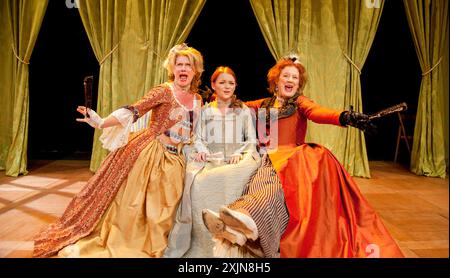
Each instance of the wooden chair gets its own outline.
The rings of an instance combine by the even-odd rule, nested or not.
[[[397,161],[399,150],[401,140],[403,142],[404,142],[408,151],[409,155],[411,155],[411,151],[413,139],[413,135],[408,135],[408,134],[405,127],[405,123],[408,121],[412,121],[413,124],[415,120],[415,115],[407,115],[400,112],[397,112],[399,123],[397,139],[395,154],[394,159],[394,163],[398,162]]]

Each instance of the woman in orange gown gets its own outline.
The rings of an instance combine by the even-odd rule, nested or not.
[[[240,232],[249,238],[244,246],[254,254],[266,257],[403,257],[402,253],[377,214],[360,192],[355,182],[331,152],[324,147],[317,144],[305,143],[307,119],[322,124],[331,124],[339,126],[353,126],[368,132],[373,126],[366,115],[351,111],[338,111],[322,107],[300,94],[306,82],[306,73],[302,64],[295,58],[282,58],[268,73],[269,90],[275,95],[270,98],[245,103],[256,110],[276,109],[278,113],[278,138],[269,135],[269,141],[260,135],[266,133],[270,117],[259,121],[258,130],[260,141],[267,141],[268,154],[263,157],[262,165],[247,186],[241,198],[226,207],[220,209],[219,216],[207,210],[204,211],[204,222],[208,229],[217,237],[222,234],[225,226]],[[237,254],[228,250],[234,247],[224,239],[216,245],[216,255]],[[250,240],[249,234],[253,239],[255,232],[259,238],[255,241]],[[252,230],[255,223],[257,228]]]

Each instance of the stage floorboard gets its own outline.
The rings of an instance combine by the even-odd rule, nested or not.
[[[449,258],[449,179],[431,178],[414,175],[402,166],[390,162],[372,161],[370,165],[372,179],[356,178],[357,184],[364,195],[382,218],[387,228],[399,244],[406,257],[423,258]],[[4,176],[4,172],[0,172],[0,257],[31,257],[33,245],[32,238],[40,229],[53,222],[61,215],[73,196],[83,187],[92,175],[88,168],[90,161],[78,160],[58,160],[56,161],[33,161],[30,165],[28,175],[15,178]]]

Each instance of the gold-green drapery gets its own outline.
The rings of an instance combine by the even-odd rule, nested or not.
[[[449,23],[449,19],[447,22],[447,29],[445,39],[446,40],[444,49],[447,49],[447,51],[444,51],[443,59],[442,64],[443,62],[443,69],[441,72],[441,78],[444,83],[442,98],[443,98],[442,102],[444,105],[444,113],[443,124],[444,134],[446,162],[446,171],[448,174],[449,168],[449,80],[448,76],[449,70],[449,32],[450,28]]]
[[[445,142],[448,131],[448,121],[443,118],[448,114],[448,105],[444,105],[443,100],[449,96],[448,83],[444,80],[448,78],[448,56],[446,59],[444,52],[448,52],[448,0],[404,0],[404,6],[422,72],[422,79],[419,97],[410,167],[412,172],[421,175],[444,178],[446,174],[446,153],[448,153],[448,146]]]
[[[368,5],[366,0],[357,1],[353,0],[341,0],[339,1],[333,1],[334,7],[334,15],[337,31],[342,52],[340,57],[346,60],[347,64],[346,75],[346,87],[345,92],[344,107],[348,107],[352,106],[356,111],[363,112],[362,103],[362,96],[360,75],[376,34],[384,5],[384,0],[379,1],[380,6],[372,5]],[[369,167],[364,136],[364,133],[354,128],[340,129],[340,134],[345,140],[339,141],[339,146],[336,153],[343,158],[344,165],[353,175],[369,177]]]
[[[294,0],[250,0],[251,5],[266,42],[272,54],[275,58],[277,60],[285,55],[299,52],[299,42],[301,38],[301,31],[307,31],[305,29],[307,22],[302,21],[305,9],[308,9],[313,4],[308,1]]]
[[[123,35],[125,25],[127,2],[126,0],[94,0],[92,1],[80,1],[78,9],[86,32],[95,55],[100,64],[100,68],[98,86],[98,97],[96,110],[99,115],[104,116],[108,115],[112,110],[122,104],[127,96],[124,92],[119,91],[118,85],[121,81],[120,70],[120,60],[123,56],[120,47],[120,40]],[[94,136],[93,149],[91,160],[91,170],[95,171],[102,159],[107,155],[107,151],[101,148],[101,144],[98,139],[100,133],[96,131]]]
[[[15,61],[14,55],[10,46],[11,39],[7,16],[6,1],[0,1],[0,103],[4,104],[2,108],[2,115],[0,118],[0,170],[5,170],[8,151],[12,141],[12,127],[13,99],[13,84],[12,80],[14,71],[13,68]]]
[[[276,59],[288,54],[297,53],[307,70],[309,80],[304,90],[304,94],[323,106],[338,109],[348,109],[351,103],[357,110],[361,110],[361,93],[359,77],[354,81],[355,67],[350,64],[348,58],[355,60],[362,65],[372,40],[362,36],[363,28],[372,23],[372,16],[368,19],[358,18],[358,13],[365,13],[360,11],[368,6],[356,5],[356,1],[310,0],[250,0],[254,12],[269,49]],[[334,153],[347,169],[351,175],[366,177],[370,176],[364,138],[362,133],[351,128],[345,129],[309,123],[307,140],[325,145]],[[352,13],[355,19],[346,23],[341,22],[348,13]],[[352,43],[344,45],[341,43],[347,35],[352,39]],[[348,47],[351,51],[344,52]],[[375,32],[376,24],[374,29],[369,30]],[[335,6],[338,1],[340,6]],[[361,4],[367,1],[361,0]],[[347,32],[341,32],[346,28]]]
[[[97,109],[99,114],[104,117],[122,105],[134,102],[141,97],[152,87],[167,80],[166,71],[162,68],[162,63],[171,47],[185,40],[204,5],[205,0],[133,0],[125,1],[95,0],[88,3],[80,4],[80,13],[89,36],[92,43],[95,34],[100,33],[105,35],[95,37],[97,44],[103,43],[104,47],[101,52],[96,50],[97,59],[101,61],[106,54],[114,50],[102,64],[100,70],[98,101]],[[99,166],[108,153],[101,148],[101,144],[98,139],[101,132],[96,130],[90,168],[94,172]],[[90,16],[86,16],[88,10],[97,10],[96,14],[91,11]]]
[[[33,0],[2,0],[0,4],[1,13],[0,38],[0,48],[1,54],[0,69],[0,97],[4,112],[0,120],[0,169],[6,169],[6,175],[17,176],[20,174],[27,174],[27,154],[29,99],[29,68],[28,66],[32,53],[48,3],[48,0],[37,1]]]
[[[167,72],[162,68],[162,64],[170,49],[175,45],[185,41],[191,30],[204,5],[207,0],[183,0],[169,1],[154,0],[150,1],[137,1],[135,11],[138,15],[140,30],[140,36],[142,43],[144,67],[137,72],[144,72],[145,81],[144,86],[144,92],[150,88],[167,80]]]

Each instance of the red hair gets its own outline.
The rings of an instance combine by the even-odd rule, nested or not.
[[[307,79],[306,71],[303,65],[288,58],[284,58],[280,60],[269,70],[269,71],[267,75],[267,80],[269,85],[268,89],[270,93],[274,94],[277,83],[278,83],[281,72],[285,67],[292,66],[297,68],[299,72],[299,86],[300,90],[303,89],[306,83]]]
[[[228,73],[228,74],[232,75],[236,82],[237,79],[235,74],[233,70],[229,67],[225,66],[218,66],[212,75],[211,78],[211,83],[215,83],[220,74],[224,73]]]

